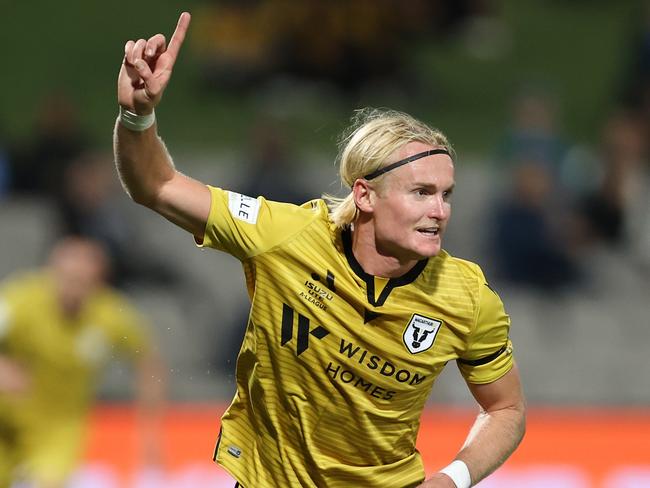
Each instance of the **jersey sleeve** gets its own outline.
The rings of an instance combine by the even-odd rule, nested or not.
[[[481,384],[489,383],[498,379],[507,373],[513,366],[512,344],[509,338],[510,319],[499,296],[487,283],[481,272],[478,294],[478,308],[476,316],[476,322],[469,338],[468,346],[463,355],[456,361],[462,375],[468,383]]]
[[[271,249],[293,235],[305,226],[314,214],[315,205],[308,203],[302,206],[270,201],[263,197],[253,198],[233,192],[209,186],[212,199],[211,207],[203,240],[199,245],[227,252],[242,261]]]

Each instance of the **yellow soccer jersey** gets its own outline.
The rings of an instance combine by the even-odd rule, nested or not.
[[[513,362],[508,334],[510,322],[497,295],[488,287],[479,266],[441,252],[437,257],[422,261],[401,278],[384,279],[365,274],[351,251],[351,232],[337,230],[328,220],[328,210],[323,200],[315,200],[300,207],[247,197],[211,187],[212,205],[203,244],[229,253],[242,260],[252,303],[251,314],[237,363],[237,394],[222,419],[222,429],[214,458],[246,488],[287,487],[364,487],[401,488],[415,486],[424,479],[423,465],[415,446],[420,416],[434,381],[448,361],[456,360],[464,377],[472,383],[489,383],[509,372]]]
[[[6,281],[0,288],[0,352],[20,362],[26,369],[31,382],[28,394],[10,398],[0,395],[0,411],[11,412],[26,423],[53,422],[58,418],[81,418],[86,412],[91,400],[99,368],[113,357],[121,353],[135,357],[147,347],[141,318],[130,304],[120,295],[108,289],[99,290],[86,302],[77,319],[71,320],[63,315],[56,301],[53,281],[45,271],[21,276]]]

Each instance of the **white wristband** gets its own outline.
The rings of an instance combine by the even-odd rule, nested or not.
[[[120,106],[119,113],[119,122],[125,127],[130,130],[140,132],[149,128],[155,123],[155,112],[145,115],[139,115]]]
[[[467,466],[463,461],[459,460],[455,460],[446,467],[438,471],[445,474],[451,478],[455,484],[457,488],[470,488],[472,485],[471,478],[469,470]]]

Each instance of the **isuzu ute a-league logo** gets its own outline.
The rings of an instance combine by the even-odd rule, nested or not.
[[[414,314],[405,329],[403,335],[403,341],[408,350],[413,354],[421,353],[427,350],[432,346],[439,329],[442,323],[440,320],[429,318],[418,314]]]

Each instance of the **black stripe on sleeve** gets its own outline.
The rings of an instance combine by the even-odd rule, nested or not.
[[[507,344],[503,346],[497,351],[487,356],[473,360],[468,360],[460,358],[457,359],[457,362],[466,365],[473,366],[477,366],[489,363],[501,355],[507,348]]]

